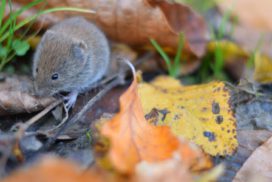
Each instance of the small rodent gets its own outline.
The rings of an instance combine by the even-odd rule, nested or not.
[[[93,84],[103,77],[107,70],[109,65],[110,55],[110,51],[107,39],[100,29],[99,29],[93,24],[81,17],[73,17],[65,20],[55,25],[46,31],[41,40],[34,55],[33,64],[33,69],[34,87],[37,95],[42,96],[51,96],[60,92],[69,92],[70,94],[66,97],[67,101],[67,107],[69,108],[74,105],[78,94],[87,90],[92,87]]]

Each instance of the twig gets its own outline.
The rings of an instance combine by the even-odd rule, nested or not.
[[[24,123],[23,123],[19,126],[19,130],[17,132],[17,138],[19,139],[23,136],[25,132],[30,126],[36,122],[50,111],[58,105],[62,103],[63,102],[60,98],[59,100],[57,100],[44,109],[44,110],[37,114],[33,117]]]
[[[112,82],[111,82],[94,97],[90,99],[84,107],[72,118],[63,124],[62,126],[56,134],[52,137],[48,139],[48,141],[41,150],[44,150],[50,147],[60,135],[64,133],[67,129],[69,127],[73,126],[88,110],[99,100],[109,91],[113,88],[120,84],[124,82],[122,76],[121,78],[120,75],[118,77],[112,80]]]
[[[51,134],[49,133],[52,133],[62,126],[68,119],[69,115],[68,110],[64,105],[63,107],[65,114],[65,116],[57,126],[49,129],[45,131],[41,131],[39,130],[35,133],[39,133],[44,134],[47,136]]]

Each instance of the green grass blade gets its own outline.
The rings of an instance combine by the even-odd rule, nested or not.
[[[15,31],[32,21],[38,17],[45,14],[61,11],[69,11],[85,13],[95,13],[95,11],[85,9],[70,7],[56,7],[58,8],[54,8],[42,11],[39,13],[35,15],[29,17],[25,19],[18,24],[16,26],[14,30],[15,30]],[[0,39],[0,43],[6,39],[9,35],[9,33],[5,33]]]
[[[224,36],[226,32],[226,26],[228,22],[230,19],[231,14],[232,10],[230,9],[228,10],[224,13],[222,21],[220,25],[218,35],[218,39],[222,39]]]
[[[215,48],[215,60],[214,71],[213,69],[214,73],[214,74],[216,78],[220,78],[221,73],[222,74],[224,66],[224,55],[223,51],[220,44],[219,46],[217,42],[217,44]]]
[[[0,35],[2,35],[7,29],[13,21],[15,19],[21,14],[31,8],[39,4],[40,3],[44,1],[42,0],[36,0],[34,1],[30,3],[29,3],[13,13],[13,16],[9,18],[8,19],[3,25],[0,29]],[[12,13],[11,11],[10,13]],[[9,1],[10,3],[10,0]]]
[[[10,24],[8,32],[9,32],[10,36],[8,36],[7,40],[7,44],[6,46],[9,52],[10,50],[14,34],[14,29],[16,22],[13,20],[12,24]],[[11,14],[9,15],[12,17],[13,17],[12,8],[12,4],[10,0],[8,0],[8,2]]]
[[[171,76],[172,74],[172,70],[171,61],[169,57],[168,56],[160,46],[154,39],[150,39],[151,44],[152,44],[162,57],[164,60],[166,64],[168,71],[170,74]]]
[[[175,71],[176,73],[174,74],[178,74],[177,72],[180,68],[180,66],[181,56],[184,44],[184,37],[183,33],[180,33],[179,36],[178,47],[176,55],[174,59],[174,63]]]
[[[1,0],[0,14],[0,27],[1,27],[4,16],[6,4],[6,0]]]

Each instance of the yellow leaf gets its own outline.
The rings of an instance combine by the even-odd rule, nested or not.
[[[145,115],[150,116],[151,110],[154,114],[154,110],[163,115],[163,117],[160,117],[157,122],[162,125],[168,125],[176,135],[182,136],[193,141],[204,149],[208,153],[212,155],[224,155],[231,154],[234,152],[238,145],[236,137],[236,121],[233,115],[233,112],[229,104],[230,93],[223,82],[213,82],[201,85],[184,87],[177,84],[177,80],[169,77],[159,77],[149,84],[145,83],[139,84],[138,89]]]
[[[222,51],[224,56],[224,60],[228,62],[235,60],[238,60],[234,58],[245,58],[245,59],[249,57],[248,53],[245,50],[235,43],[230,41],[223,40],[221,41],[211,41],[209,42],[207,47],[208,51],[214,53],[218,47],[221,51]]]
[[[265,56],[261,56],[258,52],[255,56],[255,65],[254,78],[257,82],[264,83],[271,83],[272,81],[272,60]]]

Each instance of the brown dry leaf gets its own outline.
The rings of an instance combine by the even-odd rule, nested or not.
[[[232,14],[236,15],[241,23],[245,24],[251,28],[255,28],[261,30],[267,31],[271,31],[272,29],[272,1],[270,0],[258,0],[260,1],[252,0],[222,0],[218,3],[221,8],[222,9],[226,11],[230,10]]]
[[[182,160],[186,166],[190,167],[194,164],[197,168],[200,163],[201,168],[206,167],[211,165],[208,159],[203,157],[203,155],[197,148],[190,145],[186,141],[181,141],[171,133],[170,129],[166,126],[155,126],[148,123],[144,116],[141,104],[137,91],[137,83],[135,77],[134,80],[128,89],[120,98],[120,112],[116,114],[113,118],[102,126],[101,133],[109,138],[111,145],[108,156],[114,167],[120,172],[129,174],[134,172],[135,165],[142,161],[153,162],[157,162],[171,158],[176,150],[179,156],[180,155]]]
[[[271,174],[272,166],[272,157],[271,153],[272,149],[272,138],[269,138],[264,144],[256,149],[243,165],[236,175],[233,181],[236,182],[249,181],[253,180],[254,181],[272,181],[272,172]]]
[[[210,82],[212,83],[193,86],[181,86],[178,80],[165,76],[160,76],[150,83],[140,83],[138,89],[146,118],[147,117],[155,113],[163,116],[158,118],[157,123],[161,125],[168,125],[176,135],[189,139],[199,145],[208,153],[212,155],[230,155],[234,153],[238,145],[236,137],[236,120],[234,117],[229,101],[230,97],[230,93],[226,86],[223,82]]]
[[[112,39],[118,41],[131,45],[136,46],[148,44],[150,46],[149,38],[152,38],[158,41],[162,46],[169,47],[176,49],[178,44],[178,37],[180,32],[184,32],[186,36],[185,49],[198,57],[202,56],[205,51],[207,29],[203,18],[200,16],[189,7],[185,5],[178,3],[166,1],[150,0],[97,0],[62,0],[64,1],[47,0],[47,8],[62,6],[69,6],[95,10],[97,14],[75,14],[77,15],[81,15],[90,20],[95,21],[98,26]],[[41,18],[39,23],[43,26],[54,23],[68,16],[76,15],[72,12],[59,12],[53,14],[45,15]],[[26,0],[16,0],[12,2],[18,7],[30,2]],[[36,14],[35,10],[27,12],[24,16],[28,16],[28,14]]]
[[[28,78],[24,77],[19,78],[14,76],[15,77],[5,77],[4,81],[0,83],[0,116],[3,115],[15,114],[22,113],[29,113],[41,110],[55,101],[55,99],[51,97],[45,98],[37,98],[31,95],[32,90],[32,84]]]
[[[222,177],[222,181],[232,181],[235,175],[243,164],[247,159],[256,149],[258,147],[266,141],[272,136],[272,132],[265,130],[238,130],[238,137],[239,145],[237,151],[232,157],[227,160],[223,160],[225,165],[225,172]]]

